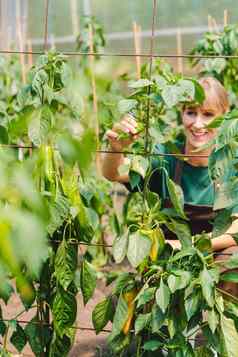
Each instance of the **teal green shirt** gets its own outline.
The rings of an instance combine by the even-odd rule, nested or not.
[[[210,179],[208,171],[208,167],[197,167],[193,166],[186,162],[184,162],[183,164],[180,187],[182,187],[184,194],[184,201],[189,204],[196,205],[200,205],[213,206],[214,200],[214,185]],[[170,178],[174,180],[175,174],[175,170],[176,164],[179,159],[173,156],[167,156],[163,157],[157,156],[153,159],[152,166],[154,170],[155,170],[151,177],[149,185],[151,190],[158,193],[162,199],[168,198],[169,197],[167,189],[166,180],[166,175],[162,167],[166,169]],[[166,147],[162,145],[157,145],[155,149],[155,153],[167,153]]]

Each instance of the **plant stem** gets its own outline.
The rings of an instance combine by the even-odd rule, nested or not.
[[[141,347],[142,338],[140,335],[138,338],[138,343],[137,348],[136,357],[140,357],[140,353]]]

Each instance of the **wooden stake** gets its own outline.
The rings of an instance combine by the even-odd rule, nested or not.
[[[228,11],[226,8],[224,11],[224,26],[225,28],[228,24]]]
[[[78,5],[77,0],[70,0],[71,13],[72,25],[73,34],[75,38],[79,35],[80,26],[79,26],[78,9]]]
[[[133,21],[133,26],[134,42],[135,50],[136,58],[135,56],[136,61],[137,77],[137,79],[140,79],[141,77],[141,59],[140,55],[141,51],[141,43],[140,38],[141,40],[140,33],[140,28],[135,21],[134,23]]]
[[[28,68],[30,68],[33,66],[33,62],[32,47],[32,42],[30,38],[29,38],[27,42],[28,54]]]
[[[20,52],[23,52],[24,50],[24,43],[23,38],[21,25],[20,6],[20,0],[17,0],[16,3],[16,19],[17,35],[19,43],[19,46]],[[25,60],[24,55],[23,53],[20,53],[20,60],[22,72],[22,78],[23,84],[26,84],[26,75]]]
[[[182,36],[180,28],[178,28],[177,31],[177,37],[176,35],[177,43],[177,55],[180,56],[181,56],[183,51],[182,46]],[[177,68],[179,73],[183,74],[183,58],[181,57],[177,57]]]
[[[53,33],[52,33],[50,37],[50,44],[52,49],[55,50],[56,48],[55,41],[55,37]]]
[[[209,32],[213,32],[213,28],[212,19],[211,15],[208,15],[208,28]]]
[[[96,87],[96,83],[94,69],[94,56],[90,54],[89,58],[91,70],[91,82],[93,94],[93,115],[95,122],[95,131],[97,143],[97,150],[99,150],[99,128],[98,113],[97,96]],[[93,31],[91,23],[89,26],[89,40],[90,52],[93,53]],[[96,155],[96,164],[97,172],[100,176],[101,170],[101,164],[100,155],[98,152]]]
[[[219,28],[217,23],[215,19],[216,18],[211,17],[213,28],[215,32],[219,33]]]

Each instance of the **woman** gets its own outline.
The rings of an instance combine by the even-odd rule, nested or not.
[[[192,156],[185,162],[173,157],[166,158],[166,167],[170,177],[177,183],[181,185],[184,193],[185,204],[184,208],[187,216],[189,218],[192,234],[197,234],[203,231],[211,232],[212,228],[211,221],[214,214],[213,210],[214,196],[214,185],[211,181],[208,174],[208,157],[211,153],[213,148],[209,147],[208,149],[202,149],[199,153],[200,157]],[[229,108],[228,96],[223,86],[215,78],[209,77],[205,77],[199,81],[205,92],[205,100],[203,104],[199,106],[184,107],[182,115],[185,137],[184,154],[189,155],[194,154],[194,150],[201,148],[209,141],[216,136],[217,129],[208,129],[207,124],[217,117],[227,112]],[[121,152],[138,138],[137,134],[137,124],[133,117],[126,115],[119,123],[115,124],[113,128],[106,133],[110,144],[110,150],[116,152]],[[126,184],[130,181],[128,175],[120,175],[118,171],[119,166],[124,163],[124,158],[123,154],[117,153],[108,153],[104,155],[103,164],[103,173],[106,178],[112,181],[117,181]],[[230,234],[238,231],[238,220],[235,220],[232,225],[225,234],[212,239],[212,247],[214,252],[222,252],[223,254],[232,253],[238,250],[235,242]],[[150,189],[155,192],[159,193],[163,200],[164,206],[170,206],[168,198],[165,180],[160,170],[156,170],[152,176],[150,182]],[[223,287],[237,295],[237,284],[227,283]],[[177,239],[171,239],[167,241],[175,248],[180,248],[180,241]],[[119,140],[118,135],[122,132],[128,133],[131,137],[127,140]],[[166,152],[166,148],[159,144],[157,147],[158,152]],[[158,161],[154,160],[153,167],[158,166]],[[222,259],[227,256],[222,255]]]

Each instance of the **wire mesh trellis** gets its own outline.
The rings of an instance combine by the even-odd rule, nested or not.
[[[149,58],[150,69],[149,70],[149,78],[151,77],[152,71],[152,63],[154,58],[195,58],[193,59],[213,58],[238,59],[238,56],[207,56],[183,54],[160,54],[154,53],[154,42],[155,26],[156,12],[158,0],[151,0],[153,3],[153,9],[151,35],[150,53],[131,54],[127,53],[100,53],[100,56],[109,57],[136,57]],[[149,153],[148,150],[149,130],[150,114],[150,107],[151,103],[149,98],[148,100],[147,107],[147,112],[145,132],[145,139],[144,152],[140,153],[136,153],[129,151],[123,151],[97,150],[98,153],[126,154],[130,155],[165,156],[174,156],[183,158],[192,157],[208,157],[208,155],[194,154],[187,155],[183,154],[163,153]],[[44,30],[44,51],[47,51],[48,47],[48,21],[50,0],[45,0]],[[0,50],[1,55],[2,54],[42,55],[45,52],[39,51],[20,51]],[[112,245],[77,241],[68,241],[69,244],[101,247],[112,248]],[[7,145],[1,144],[0,147],[3,148],[26,149],[37,149],[37,147],[30,145],[23,145],[11,144]],[[68,56],[98,56],[98,53],[94,53],[72,52],[68,51],[62,53]],[[90,327],[77,326],[73,326],[74,329],[84,331],[91,331],[95,332],[95,329]],[[30,323],[42,326],[51,326],[51,324],[43,321],[36,321]],[[30,320],[17,320],[17,323],[22,324],[28,324]],[[101,332],[109,333],[112,331],[108,329],[102,329]],[[10,319],[0,319],[1,322],[10,322]],[[52,240],[49,242],[61,243],[61,240]],[[220,255],[233,255],[229,253],[217,253]],[[151,86],[148,86],[148,94],[150,94]],[[21,354],[24,356],[29,356],[26,354]]]

